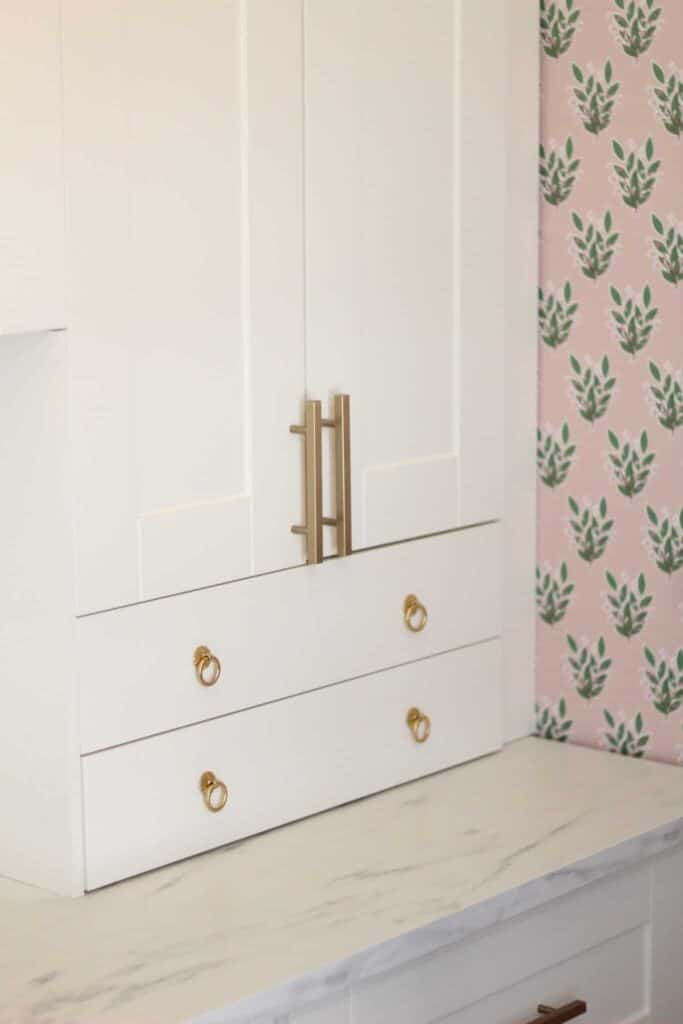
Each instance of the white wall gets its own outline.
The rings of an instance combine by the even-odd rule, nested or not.
[[[78,758],[73,716],[75,708],[74,694],[72,548],[68,493],[66,389],[66,335],[53,334],[0,337],[0,808],[0,873],[64,892],[79,890],[78,859],[71,851],[78,849]]]

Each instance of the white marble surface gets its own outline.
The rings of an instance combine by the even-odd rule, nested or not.
[[[72,901],[0,880],[0,1024],[119,1024],[219,1024],[269,1020],[377,973],[649,856],[683,844],[683,770],[530,739],[511,745],[502,753]]]

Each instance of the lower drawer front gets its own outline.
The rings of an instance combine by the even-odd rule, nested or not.
[[[501,632],[501,526],[492,524],[367,552],[345,558],[92,616],[79,620],[77,628],[82,753],[87,753],[259,705],[499,636]],[[196,648],[207,646],[223,666],[216,685],[199,685],[193,659]],[[417,632],[408,628],[404,618],[404,600],[414,593],[429,611],[426,627]],[[212,663],[204,674],[211,683],[216,668]],[[419,611],[411,621],[416,628],[422,624]]]
[[[92,889],[465,761],[500,748],[502,741],[502,696],[499,640],[489,642],[91,755],[82,758],[87,888]],[[216,813],[208,810],[199,784],[202,774],[209,771],[225,784],[229,793],[225,807]],[[431,732],[425,742],[417,742],[406,715],[413,706],[430,718]],[[423,718],[413,725],[421,737],[427,724]],[[221,790],[213,791],[214,802],[220,803]]]

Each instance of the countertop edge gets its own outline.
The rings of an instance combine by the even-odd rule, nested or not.
[[[407,962],[432,954],[475,933],[515,917],[608,876],[638,865],[651,858],[676,850],[683,845],[683,816],[650,831],[632,837],[580,860],[456,912],[290,980],[265,991],[246,997],[231,1005],[204,1013],[187,1024],[265,1024],[277,1018],[342,993],[349,987],[396,968]]]

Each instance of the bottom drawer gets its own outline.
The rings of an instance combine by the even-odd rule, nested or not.
[[[502,746],[502,705],[500,641],[489,642],[83,757],[82,761],[86,867],[86,888],[92,889],[477,757]],[[206,808],[207,797],[218,807],[226,793],[220,787],[202,794],[200,778],[211,771],[227,788],[227,803],[216,813]],[[414,706],[430,719],[431,731],[424,742],[417,742],[414,732],[423,740],[428,722],[421,718],[408,725],[407,712]]]

